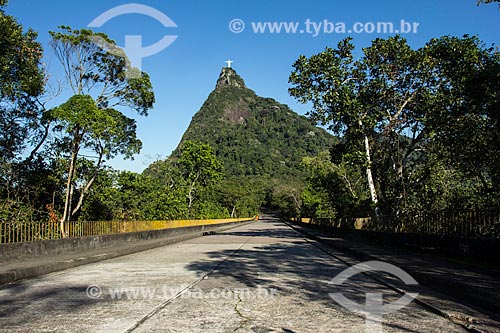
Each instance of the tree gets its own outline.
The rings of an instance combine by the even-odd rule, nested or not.
[[[177,163],[171,159],[161,161],[157,161],[151,164],[142,174],[140,179],[143,190],[139,193],[140,201],[140,210],[144,219],[176,219],[189,218],[188,205],[186,198],[187,194],[186,182],[183,177],[183,172]]]
[[[119,112],[116,107],[126,107],[134,110],[141,115],[146,115],[154,102],[154,96],[148,74],[126,76],[128,60],[125,56],[117,56],[115,52],[101,49],[94,41],[97,39],[106,40],[108,45],[116,45],[105,34],[93,32],[85,29],[77,30],[62,26],[62,32],[50,32],[52,38],[51,44],[58,59],[63,67],[67,83],[74,95],[67,102],[50,112],[48,119],[59,124],[55,127],[67,133],[65,149],[70,155],[67,178],[66,196],[61,224],[71,218],[81,206],[84,195],[92,184],[105,159],[111,158],[117,154],[124,154],[127,159],[139,151],[141,145],[135,135],[135,122]],[[74,186],[78,181],[75,177],[76,164],[81,148],[90,149],[97,154],[97,162],[88,175],[75,208],[71,209]]]
[[[249,197],[247,194],[247,188],[243,186],[239,180],[235,178],[231,179],[232,180],[227,179],[217,184],[216,192],[218,196],[217,200],[232,213],[230,213],[231,218],[237,216],[241,216],[237,210],[244,200],[245,201]]]
[[[119,56],[116,51],[103,50],[94,41],[99,40],[105,40],[110,47],[117,44],[103,33],[95,33],[88,29],[74,30],[66,26],[60,26],[62,32],[49,32],[52,38],[51,44],[57,58],[63,67],[67,83],[75,95],[91,95],[99,108],[112,108],[123,106],[135,110],[138,114],[146,116],[152,107],[155,100],[151,83],[147,74],[142,72],[140,76],[127,77],[128,60],[125,54]]]
[[[231,217],[250,217],[258,214],[260,208],[265,201],[266,187],[266,183],[261,177],[255,176],[250,176],[246,177],[228,177],[218,182],[215,188],[215,194],[218,202],[229,211]]]
[[[281,216],[288,218],[294,218],[300,216],[303,204],[301,194],[303,189],[295,185],[285,184],[278,184],[272,188],[271,196],[270,201],[271,206],[279,211]]]
[[[357,165],[348,162],[338,154],[338,147],[334,147],[331,151],[325,151],[314,157],[305,157],[302,162],[302,166],[309,171],[308,185],[303,193],[304,201],[307,211],[305,216],[311,217],[358,216],[362,216],[367,213],[363,206],[369,199],[369,194],[363,180],[362,169]]]
[[[25,151],[30,145],[33,133],[38,128],[38,121],[41,113],[37,100],[44,90],[45,76],[41,63],[42,47],[40,43],[36,41],[37,33],[31,29],[25,30],[14,17],[5,13],[6,0],[1,0],[0,5],[0,218],[10,222],[33,220],[40,216],[39,206],[34,204],[33,197],[40,197],[40,191],[32,194],[33,184],[27,184],[26,175],[30,181],[34,179],[36,175],[29,172],[34,170],[46,172],[46,168],[40,168],[44,164],[37,161],[31,166],[24,164]]]
[[[74,95],[65,103],[49,112],[47,116],[57,123],[55,130],[64,131],[66,135],[62,140],[67,146],[66,150],[70,153],[66,190],[65,206],[61,220],[65,221],[70,219],[81,207],[85,195],[94,182],[99,171],[105,161],[119,154],[123,155],[127,158],[140,151],[141,143],[136,137],[136,126],[134,120],[126,117],[118,111],[113,109],[100,109],[89,95]],[[82,149],[87,149],[97,154],[97,162],[89,167],[88,178],[82,186],[76,206],[72,209],[74,188],[77,181],[76,173],[78,158]]]
[[[337,49],[328,48],[323,52],[308,58],[301,56],[293,66],[294,70],[290,77],[290,83],[294,84],[289,93],[303,103],[313,101],[313,110],[308,114],[315,120],[352,143],[351,157],[357,160],[364,154],[362,163],[366,169],[366,178],[372,202],[377,208],[379,199],[379,195],[373,175],[373,142],[379,139],[381,133],[387,137],[388,148],[392,148],[393,162],[391,166],[400,181],[399,195],[404,195],[404,167],[424,135],[421,128],[419,111],[416,107],[418,98],[424,95],[425,85],[430,74],[423,68],[421,52],[412,50],[403,38],[397,36],[386,39],[375,39],[370,47],[363,49],[364,57],[354,61],[354,47],[349,37],[339,43]],[[400,138],[407,133],[411,133],[411,140],[404,142]]]
[[[339,42],[337,49],[328,48],[323,52],[308,58],[301,56],[293,65],[294,69],[288,81],[295,86],[289,89],[290,94],[301,102],[306,103],[312,100],[313,110],[307,114],[314,120],[339,135],[347,135],[363,139],[364,145],[365,161],[367,182],[369,187],[372,201],[375,206],[379,203],[372,172],[371,161],[372,156],[369,141],[369,131],[373,129],[377,119],[369,113],[369,107],[363,103],[363,87],[367,80],[366,73],[361,69],[362,64],[354,59],[353,53],[354,47],[349,37]]]
[[[26,33],[14,17],[5,14],[4,10],[0,7],[0,140],[0,168],[2,168],[2,179],[6,176],[4,172],[6,167],[18,157],[26,146],[29,135],[30,129],[34,127],[39,116],[39,110],[37,104],[37,98],[44,91],[44,73],[41,65],[42,49],[41,45],[36,41],[37,33],[30,29]],[[2,1],[0,5],[4,6],[8,1]]]
[[[440,145],[442,158],[448,159],[452,165],[462,171],[470,180],[478,179],[482,185],[482,189],[476,195],[487,195],[497,192],[500,185],[500,117],[500,52],[492,47],[486,47],[477,37],[467,36],[461,38],[445,36],[441,38],[431,40],[426,46],[426,52],[433,62],[434,70],[439,73],[434,94],[436,97],[432,107],[433,111],[426,123],[433,133],[433,140]]]
[[[365,102],[378,119],[375,130],[374,151],[378,164],[378,173],[380,192],[388,210],[393,213],[397,213],[408,206],[409,176],[420,153],[430,136],[425,123],[432,111],[430,107],[433,103],[436,75],[432,70],[431,62],[426,55],[423,49],[412,50],[405,40],[397,36],[386,39],[375,39],[370,47],[363,49],[364,55],[362,59],[368,78],[364,93]]]
[[[415,181],[414,173],[425,160],[425,154],[439,138],[441,146],[457,148],[457,160],[481,166],[473,171],[486,185],[495,174],[494,168],[489,168],[485,165],[497,160],[498,116],[499,52],[483,47],[476,37],[452,38],[448,37],[432,40],[423,48],[413,50],[402,37],[397,36],[386,39],[375,39],[369,47],[363,49],[363,56],[358,60],[354,60],[353,53],[354,47],[349,39],[342,40],[336,49],[327,48],[324,52],[308,58],[301,56],[294,65],[289,81],[294,85],[290,90],[291,95],[304,103],[311,101],[314,109],[308,114],[315,120],[342,136],[346,149],[341,153],[348,163],[360,163],[365,166],[368,186],[373,205],[381,199],[384,213],[398,214],[411,208]]]
[[[221,179],[223,174],[222,172],[223,168],[222,164],[217,158],[211,146],[207,144],[197,143],[193,141],[185,141],[181,147],[181,155],[178,161],[178,164],[180,168],[187,187],[188,211],[190,212],[195,199],[204,188],[214,184],[217,180]]]

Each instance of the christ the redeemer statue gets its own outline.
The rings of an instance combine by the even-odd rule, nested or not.
[[[227,64],[227,68],[231,68],[231,64],[235,61],[228,59],[229,60],[225,61]]]

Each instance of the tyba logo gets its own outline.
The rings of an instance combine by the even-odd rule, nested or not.
[[[101,37],[95,36],[91,39],[100,47],[107,50],[111,53],[117,56],[126,56],[130,62],[130,67],[139,69],[139,72],[127,71],[127,78],[140,76],[142,65],[142,59],[161,52],[169,46],[176,40],[178,36],[166,35],[160,40],[154,44],[149,46],[143,47],[142,42],[142,35],[125,35],[125,47],[122,48],[112,45]],[[113,8],[101,14],[87,25],[91,28],[99,28],[112,19],[127,14],[139,14],[148,16],[155,19],[168,29],[178,27],[168,16],[154,8],[140,4],[125,4]]]
[[[354,302],[346,297],[341,293],[330,293],[329,295],[332,299],[343,307],[352,312],[365,316],[365,332],[376,333],[382,333],[382,315],[393,313],[409,305],[418,295],[418,293],[406,293],[395,302],[384,305],[382,292],[376,293],[365,293],[365,304],[359,304]],[[407,273],[401,269],[393,265],[378,261],[368,261],[353,266],[343,271],[330,281],[330,284],[341,286],[352,277],[360,273],[373,272],[381,272],[390,274],[398,278],[406,285],[418,285],[417,281]]]

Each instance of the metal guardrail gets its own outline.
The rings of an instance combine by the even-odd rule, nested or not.
[[[365,230],[397,233],[460,237],[463,238],[500,238],[500,211],[442,211],[444,212],[421,213],[410,213],[400,216],[381,216],[377,218],[368,217],[366,218],[318,218],[314,219],[306,218],[302,218],[300,222],[329,226],[346,229],[358,229]]]
[[[67,238],[75,237],[96,236],[155,230],[195,226],[248,221],[255,218],[219,219],[189,220],[172,220],[150,221],[74,221],[64,222],[64,230]],[[59,222],[34,222],[22,223],[0,222],[0,244],[27,242],[58,239],[62,238],[61,227]]]

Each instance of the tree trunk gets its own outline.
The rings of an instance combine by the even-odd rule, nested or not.
[[[68,218],[70,207],[72,187],[72,181],[74,170],[74,160],[76,159],[75,152],[72,152],[70,162],[68,173],[68,177],[66,187],[66,195],[65,199],[64,206],[63,216],[61,217],[60,224],[61,233],[63,238],[66,238],[65,228],[64,227],[64,223]]]
[[[99,158],[98,162],[96,166],[96,169],[92,175],[92,176],[85,186],[83,188],[80,194],[80,196],[78,202],[76,206],[71,212],[71,213],[70,217],[74,215],[81,208],[85,194],[86,194],[92,185],[96,178],[100,169],[103,159],[103,152],[101,152],[99,156]]]
[[[44,133],[42,137],[38,143],[35,147],[31,152],[29,156],[26,160],[27,163],[29,164],[34,158],[38,151],[44,144],[49,134],[50,124],[51,123],[50,120],[47,124],[43,125],[44,129]]]
[[[191,185],[187,196],[189,201],[188,204],[188,210],[189,214],[191,212],[191,208],[194,198],[194,194],[196,183],[200,177],[200,175],[201,171],[198,171],[196,176]],[[191,178],[190,176],[189,178]]]
[[[369,142],[368,138],[365,134],[364,142],[365,140],[365,151],[367,160],[367,164],[368,164],[366,169],[367,179],[369,187],[372,202],[375,204],[378,204],[378,199],[376,191],[372,173],[371,164],[371,156]]]
[[[77,129],[73,146],[74,147],[71,156],[66,187],[66,195],[64,207],[63,215],[60,221],[60,225],[62,237],[65,238],[67,237],[64,227],[64,222],[69,221],[71,212],[71,206],[73,191],[73,184],[72,186],[74,175],[76,170],[76,166],[79,149],[80,136]]]
[[[70,217],[74,215],[80,209],[83,202],[84,197],[93,183],[96,177],[96,175],[93,175],[92,177],[82,190],[77,204],[75,208],[71,211]]]
[[[378,197],[376,191],[375,184],[373,178],[371,166],[371,154],[369,141],[368,137],[365,133],[364,135],[364,139],[365,151],[367,162],[366,172],[368,185],[369,187],[372,202],[376,207],[375,211],[377,215],[378,213]],[[361,120],[359,120],[358,123],[360,127],[361,130],[363,130],[363,124]]]

